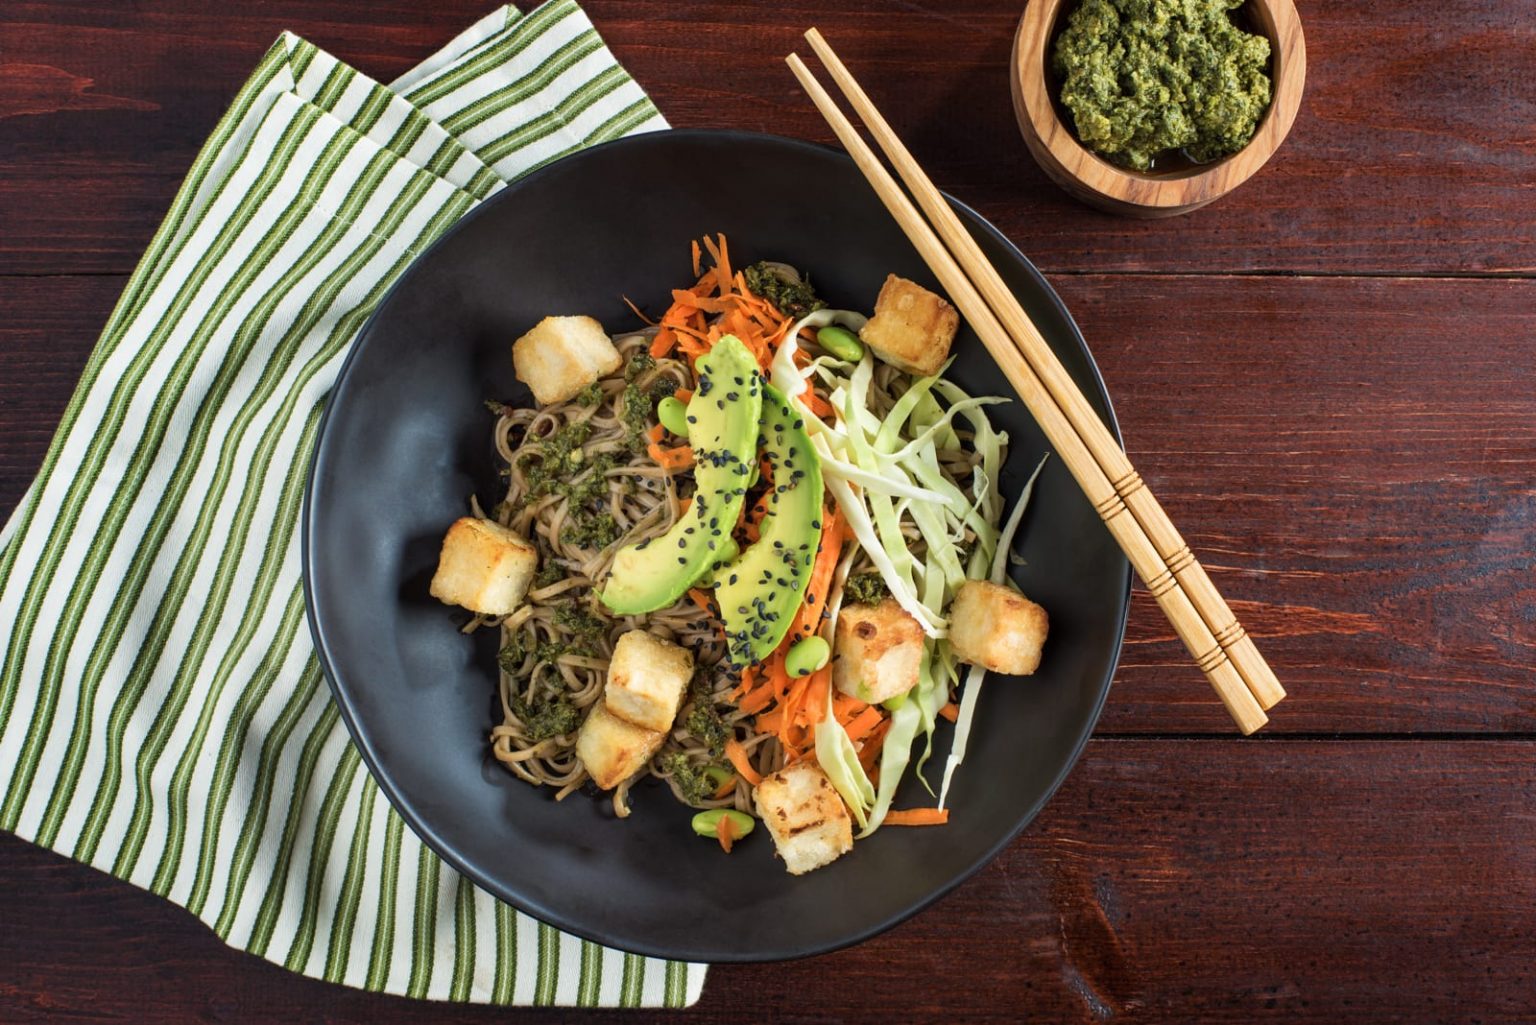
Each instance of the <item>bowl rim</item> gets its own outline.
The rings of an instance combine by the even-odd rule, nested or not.
[[[1267,13],[1274,31],[1267,32],[1274,66],[1272,100],[1252,138],[1242,149],[1210,163],[1164,174],[1140,172],[1116,165],[1085,147],[1057,112],[1047,68],[1049,47],[1062,9],[1078,0],[1028,0],[1016,33],[1011,58],[1015,114],[1031,150],[1047,172],[1060,183],[1063,175],[1075,186],[1114,202],[1169,212],[1181,212],[1211,202],[1245,182],[1270,159],[1287,137],[1299,110],[1306,74],[1306,51],[1300,17],[1293,0],[1248,0]]]
[[[340,682],[337,657],[317,607],[313,563],[318,531],[314,510],[316,487],[328,471],[334,454],[326,444],[328,426],[339,395],[376,325],[413,270],[471,222],[499,203],[506,203],[526,185],[558,172],[562,165],[597,151],[697,138],[774,144],[834,155],[852,161],[839,147],[760,132],[731,129],[673,129],[623,137],[581,149],[519,178],[470,210],[417,255],[382,296],[343,359],[321,415],[305,481],[299,534],[305,617],[320,668],[343,723],[364,764],[391,807],[434,854],[481,889],[532,918],[583,939],[645,957],[716,963],[764,963],[816,956],[860,944],[921,913],[989,865],[1035,821],[1074,769],[1099,723],[1123,655],[1133,579],[1129,562],[1125,566],[1113,646],[1093,709],[1071,751],[1042,794],[996,843],[944,884],[859,932],[808,947],[723,954],[698,950],[683,951],[630,942],[619,943],[598,926],[572,921],[557,909],[525,896],[509,892],[504,884],[460,857],[453,845],[432,825],[432,817],[401,791],[366,730],[361,728],[348,688]],[[1104,401],[1104,421],[1115,440],[1124,443],[1108,386],[1079,326],[1049,280],[998,227],[970,206],[943,193],[960,215],[995,238],[1021,262],[1028,275],[1043,285],[1047,298],[1069,326],[1073,340],[1085,353],[1092,379]]]

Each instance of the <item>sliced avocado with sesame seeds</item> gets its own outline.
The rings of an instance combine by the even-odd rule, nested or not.
[[[782,642],[805,596],[822,529],[823,483],[819,459],[807,435],[803,421],[776,388],[763,385],[761,449],[771,471],[771,488],[765,495],[766,512],[759,525],[759,539],[744,550],[738,558],[715,573],[715,596],[725,632],[730,660],[739,666],[761,661]]]
[[[617,614],[638,614],[666,608],[736,551],[729,541],[755,470],[764,380],[752,355],[737,337],[726,335],[696,362],[697,387],[687,406],[688,438],[695,457],[694,479],[697,486],[690,507],[664,535],[619,549],[600,595],[601,602]]]

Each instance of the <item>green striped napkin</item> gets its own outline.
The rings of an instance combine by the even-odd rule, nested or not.
[[[228,943],[310,976],[412,997],[513,1004],[682,1006],[698,999],[705,967],[628,956],[560,933],[501,904],[438,861],[381,798],[339,720],[311,649],[301,595],[298,525],[306,466],[330,386],[356,332],[411,258],[503,183],[583,146],[667,124],[613,58],[574,1],[553,0],[526,15],[505,7],[387,88],[289,34],[270,49],[199,156],[104,331],[34,483],[0,538],[0,827],[185,905]]]

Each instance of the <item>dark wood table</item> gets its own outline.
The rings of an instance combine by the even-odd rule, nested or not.
[[[781,62],[803,26],[818,23],[864,80],[935,179],[995,221],[1045,270],[1079,321],[1109,382],[1131,454],[1279,672],[1291,695],[1259,738],[1240,740],[1145,592],[1137,590],[1121,669],[1095,739],[1052,805],[1002,857],[931,910],[861,947],[798,963],[715,969],[691,1020],[817,1022],[1515,1022],[1536,1014],[1536,232],[1536,5],[1504,0],[1302,0],[1311,78],[1291,140],[1258,177],[1212,208],[1173,221],[1139,222],[1097,214],[1066,198],[1031,162],[1014,125],[1005,70],[1021,0],[823,0],[812,3],[587,0],[594,22],[675,125],[748,128],[831,141]],[[276,33],[291,28],[381,79],[396,75],[488,8],[482,0],[295,0],[216,4],[193,0],[6,0],[0,7],[0,514],[14,507],[33,473],[98,331],[205,135]],[[525,1012],[414,1003],[306,980],[228,947],[181,909],[49,852],[0,836],[0,1022],[376,1022],[631,1021],[626,1013]]]

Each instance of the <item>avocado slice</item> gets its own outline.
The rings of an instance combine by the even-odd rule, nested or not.
[[[638,614],[668,607],[727,556],[732,547],[727,545],[754,471],[764,380],[752,355],[738,338],[727,334],[696,362],[698,385],[687,407],[690,443],[695,457],[695,493],[690,507],[665,535],[622,548],[616,555],[607,581],[599,596],[604,605],[617,614]]]
[[[773,488],[766,496],[767,510],[760,524],[759,540],[715,574],[715,594],[727,640],[729,659],[739,666],[763,660],[782,642],[805,595],[822,528],[823,481],[818,457],[805,430],[803,419],[792,410],[782,393],[771,385],[763,384],[761,449],[771,468]]]

